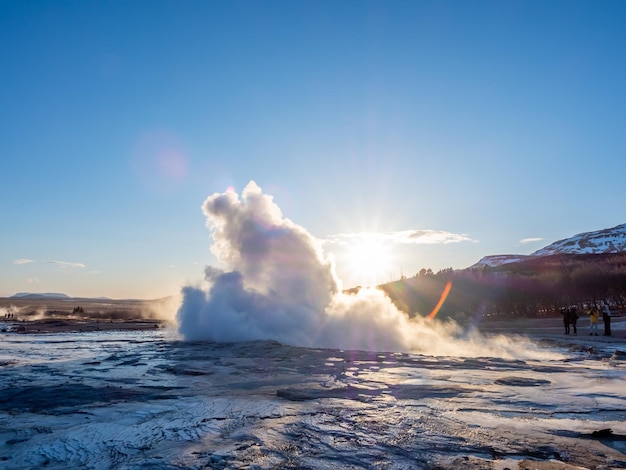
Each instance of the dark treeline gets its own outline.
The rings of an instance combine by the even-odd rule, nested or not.
[[[561,307],[576,305],[580,309],[586,309],[590,304],[608,301],[613,309],[622,308],[626,302],[626,253],[612,254],[580,255],[559,255],[527,258],[520,262],[494,267],[485,267],[455,271],[447,269],[434,273],[430,270],[422,269],[415,277],[407,278],[381,286],[399,308],[410,314],[428,315],[438,302],[447,282],[452,282],[452,288],[437,317],[451,317],[462,320],[480,317],[529,317],[558,315]]]

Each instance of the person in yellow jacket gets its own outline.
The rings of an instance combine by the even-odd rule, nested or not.
[[[589,336],[593,335],[598,336],[597,330],[598,328],[599,317],[600,313],[598,309],[595,305],[593,305],[589,312],[590,319],[589,332]]]

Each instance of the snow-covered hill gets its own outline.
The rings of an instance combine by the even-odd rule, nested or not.
[[[618,253],[626,251],[626,223],[612,228],[578,234],[566,239],[557,241],[541,249],[534,252],[529,256],[545,256],[559,254],[590,254],[613,253]]]
[[[565,239],[557,241],[538,250],[527,256],[523,255],[492,255],[486,256],[468,269],[477,269],[485,267],[494,267],[521,261],[530,257],[538,257],[562,254],[596,254],[619,253],[626,252],[626,223],[612,228],[589,232],[581,233]]]
[[[470,267],[470,269],[476,269],[486,267],[493,267],[500,266],[506,264],[514,263],[518,262],[527,257],[528,256],[522,255],[489,255],[484,257],[479,261],[475,264]]]

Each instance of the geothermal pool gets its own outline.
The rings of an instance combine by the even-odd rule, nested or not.
[[[624,341],[597,341],[591,348],[584,345],[585,338],[563,340],[543,339],[536,348],[546,353],[530,359],[486,357],[470,358],[291,347],[270,341],[232,343],[182,342],[168,330],[28,335],[0,333],[0,467],[8,469],[45,468],[141,469],[206,468],[419,469],[616,468],[626,468],[626,399],[624,393],[625,357],[614,353]],[[614,432],[597,436],[592,433],[609,428]]]

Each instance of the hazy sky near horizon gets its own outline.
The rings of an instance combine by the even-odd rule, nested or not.
[[[563,237],[626,223],[626,47],[626,3],[621,1],[339,1],[235,1],[231,2],[177,1],[7,1],[0,2],[0,212],[0,297],[20,292],[63,292],[67,295],[154,298],[177,293],[184,284],[201,281],[205,265],[216,263],[201,206],[209,195],[232,188],[239,193],[252,180],[273,197],[285,216],[308,231],[336,256],[337,270],[346,287],[364,282],[344,248],[364,236],[384,246],[389,256],[376,281],[382,282],[425,269],[464,268],[491,254],[527,254]]]

